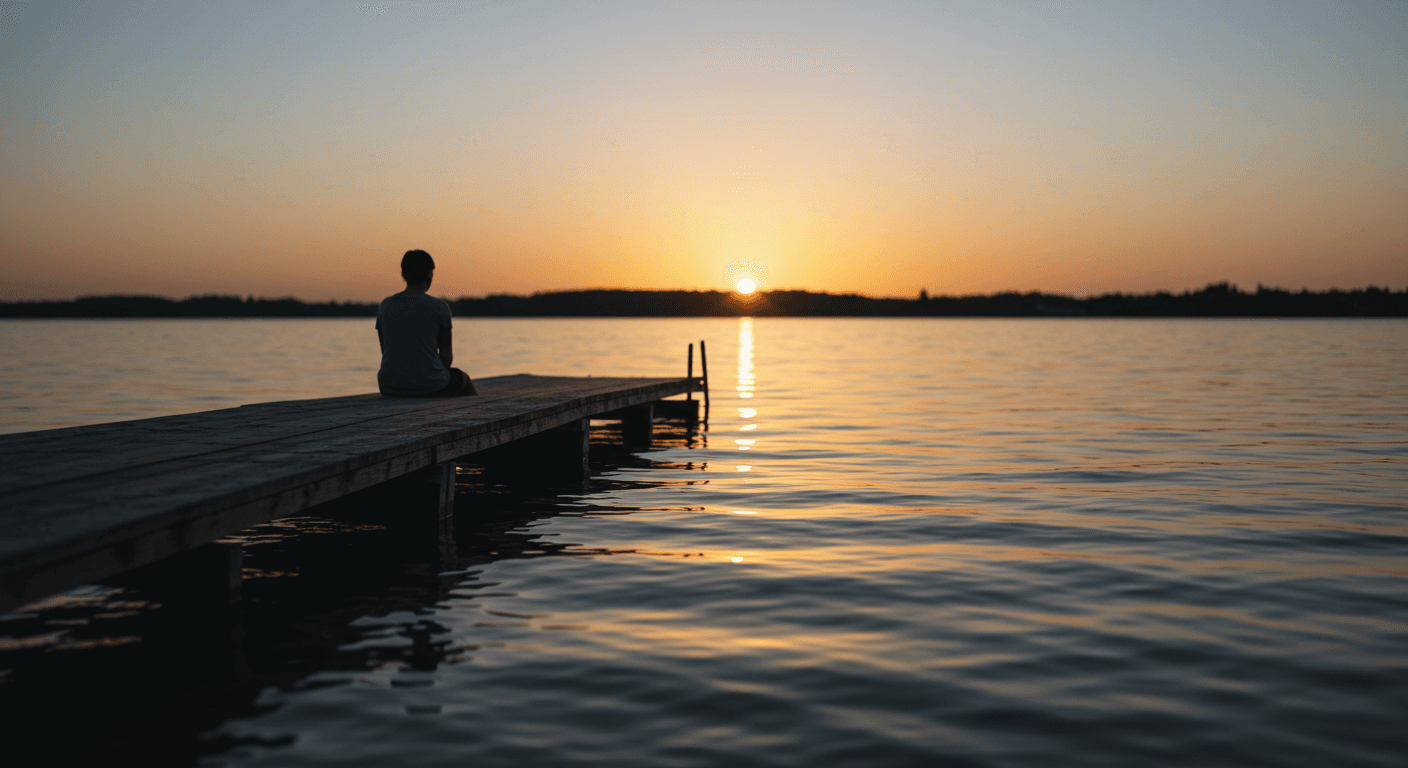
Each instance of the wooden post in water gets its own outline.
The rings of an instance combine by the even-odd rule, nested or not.
[[[242,600],[243,558],[242,546],[238,544],[213,543],[207,546],[214,548],[212,566],[214,579],[218,585],[216,589],[216,599],[223,597],[228,605],[234,605]]]
[[[653,416],[659,416],[665,419],[684,420],[691,426],[695,425],[699,419],[698,401],[684,400],[660,400],[652,404],[653,410]]]
[[[437,521],[453,520],[455,486],[457,475],[457,463],[453,461],[443,462],[438,465],[439,475],[438,479],[439,487]]]
[[[705,344],[705,340],[701,339],[700,344],[700,355],[703,383],[704,415],[704,423],[706,431],[708,422],[710,401],[706,349]]]
[[[453,530],[455,493],[457,477],[457,461],[441,462],[438,466],[439,471],[438,508],[436,524],[439,547],[442,560],[446,562],[451,561],[456,553]]]
[[[686,400],[692,400],[693,388],[693,354],[694,346],[691,342],[688,346],[687,363],[687,378],[689,381],[689,386],[686,393]]]
[[[650,447],[653,437],[653,429],[654,407],[650,402],[642,405],[634,406],[621,410],[621,424],[623,441],[629,445],[637,447]]]
[[[237,543],[212,542],[177,554],[144,568],[154,581],[162,585],[161,603],[186,611],[220,613],[240,602],[242,596],[243,564],[243,547]]]
[[[559,443],[562,449],[562,456],[565,466],[574,471],[579,471],[584,475],[588,474],[590,470],[589,458],[590,444],[590,418],[583,418],[558,427]]]

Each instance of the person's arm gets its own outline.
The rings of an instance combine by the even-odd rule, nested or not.
[[[437,343],[438,345],[438,354],[446,369],[450,368],[453,361],[452,338],[452,328],[441,328],[438,333]]]
[[[384,354],[384,340],[382,331],[380,327],[376,328],[378,339],[380,351]]]

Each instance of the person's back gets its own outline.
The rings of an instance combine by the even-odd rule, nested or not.
[[[381,302],[377,317],[377,328],[381,333],[383,354],[378,376],[378,385],[382,394],[399,395],[426,395],[442,389],[451,382],[451,374],[439,356],[438,336],[441,329],[451,327],[451,313],[448,305],[444,300],[424,294],[406,291],[392,295]]]
[[[402,261],[402,274],[408,289],[384,299],[379,307],[376,326],[383,355],[377,377],[381,394],[393,396],[450,396],[476,393],[471,380],[464,372],[450,366],[453,358],[451,340],[452,317],[449,305],[442,299],[429,296],[427,292],[433,278],[434,262],[426,251],[414,250],[406,253]]]

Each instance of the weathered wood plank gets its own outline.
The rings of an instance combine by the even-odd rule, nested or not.
[[[375,395],[265,404],[194,414],[0,436],[0,455],[7,459],[0,473],[0,495],[59,482],[192,456],[207,456],[242,446],[262,445],[295,437],[380,421],[412,419],[454,419],[465,413],[491,418],[506,407],[515,411],[568,398],[591,398],[594,394],[624,387],[641,379],[569,379],[521,376],[486,379],[480,397],[447,399],[384,398]],[[120,453],[113,450],[115,444],[124,446]]]
[[[498,403],[520,408],[531,397],[553,400],[568,396],[583,396],[637,379],[564,379],[541,376],[503,376],[483,381],[482,395],[468,399],[407,399],[403,397],[357,396],[272,403],[192,414],[0,436],[0,454],[7,458],[0,472],[0,494],[50,483],[184,457],[197,457],[245,445],[256,445],[304,434],[420,413],[441,417],[467,410],[481,410],[489,414]],[[124,451],[113,452],[113,444],[124,444]],[[574,380],[590,384],[573,388]]]
[[[578,419],[583,409],[565,410],[548,405],[527,413],[520,408],[495,407],[468,421],[418,417],[390,423],[363,424],[312,434],[299,434],[273,444],[240,446],[214,454],[190,457],[72,480],[64,484],[64,497],[90,504],[106,501],[109,508],[129,497],[145,499],[147,505],[171,506],[169,501],[190,490],[217,503],[224,486],[233,486],[248,495],[264,493],[265,479],[277,483],[285,481],[296,471],[307,468],[320,470],[323,475],[339,474],[400,455],[433,450],[415,464],[447,460]],[[39,487],[27,493],[4,495],[7,505],[39,512],[52,521],[55,499],[50,491]],[[23,523],[24,512],[7,515],[12,523]],[[608,402],[596,407],[611,407]]]

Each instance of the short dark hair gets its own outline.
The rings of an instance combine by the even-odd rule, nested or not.
[[[405,253],[401,262],[401,274],[407,283],[417,283],[422,282],[430,278],[435,265],[432,257],[425,250],[410,250]]]

